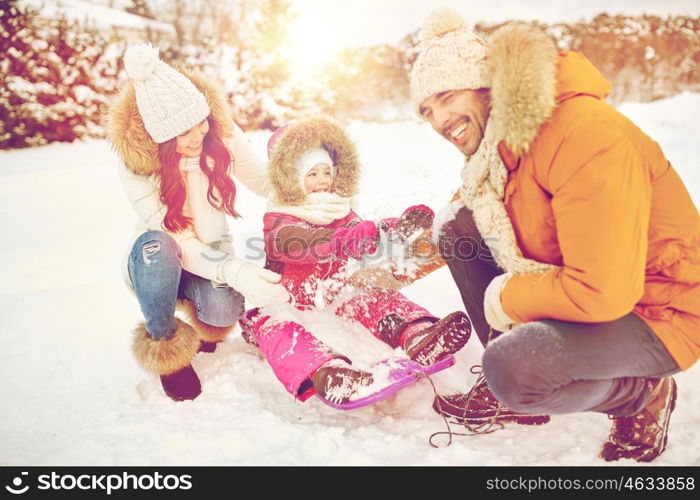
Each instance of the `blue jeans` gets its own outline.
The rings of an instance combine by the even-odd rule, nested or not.
[[[128,261],[128,272],[145,319],[145,327],[150,336],[155,339],[169,338],[176,328],[174,317],[177,299],[188,299],[194,303],[198,319],[207,324],[218,327],[232,326],[244,313],[244,297],[237,291],[224,284],[218,284],[183,270],[181,266],[181,249],[173,238],[165,232],[151,230],[142,234],[133,244]]]

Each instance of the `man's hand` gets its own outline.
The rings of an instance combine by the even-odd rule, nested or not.
[[[406,239],[417,232],[421,232],[432,228],[435,215],[432,209],[424,205],[415,205],[406,209],[396,222],[394,230],[401,239]]]
[[[406,283],[398,279],[388,270],[380,268],[368,268],[366,269],[361,269],[352,274],[348,280],[349,283],[358,288],[364,289],[371,288],[377,288],[396,291],[405,286]]]
[[[484,311],[486,320],[492,328],[498,331],[505,331],[510,329],[516,323],[504,312],[501,300],[501,292],[511,275],[506,273],[495,277],[491,282],[486,289],[484,299]]]

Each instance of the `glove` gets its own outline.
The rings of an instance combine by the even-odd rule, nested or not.
[[[335,231],[331,237],[330,244],[334,255],[342,257],[346,256],[354,258],[358,260],[364,255],[374,253],[377,247],[377,241],[379,237],[377,225],[372,221],[364,221],[350,228],[340,228]]]
[[[364,289],[376,288],[395,291],[405,286],[405,282],[398,279],[388,270],[379,268],[369,268],[365,269],[361,269],[352,274],[348,279],[349,283],[357,288]]]
[[[424,205],[416,205],[407,208],[395,223],[394,228],[397,235],[402,239],[406,239],[413,234],[419,231],[425,231],[432,227],[435,215],[432,209]]]
[[[281,275],[262,268],[243,259],[232,259],[224,264],[223,275],[225,282],[232,288],[240,292],[253,307],[262,307],[267,305],[282,304],[289,301],[289,295],[287,291],[282,285],[278,284],[281,279]]]
[[[490,326],[494,329],[502,332],[510,329],[516,322],[509,317],[503,309],[501,298],[501,292],[507,281],[510,277],[508,273],[497,276],[493,279],[486,289],[484,299],[484,309],[485,317]]]

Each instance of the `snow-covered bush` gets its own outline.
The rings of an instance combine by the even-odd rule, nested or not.
[[[309,114],[330,113],[342,120],[388,121],[415,118],[408,99],[409,74],[419,50],[417,32],[409,33],[398,45],[348,48],[336,56],[316,77],[296,75],[283,50],[294,15],[289,0],[233,0],[229,2],[153,2],[137,0],[128,12],[174,26],[179,36],[157,41],[163,61],[199,68],[222,82],[232,106],[234,118],[244,129],[272,129]],[[116,30],[98,31],[85,22],[40,18],[29,7],[19,8],[16,0],[0,0],[0,149],[29,147],[56,141],[68,141],[87,136],[104,137],[104,114],[113,96],[127,81],[120,61],[127,44]],[[664,19],[653,16],[610,16],[602,14],[590,21],[540,26],[557,40],[560,48],[581,51],[612,83],[611,99],[615,102],[626,100],[650,101],[685,91],[700,91],[700,18],[677,16]],[[500,25],[476,24],[474,29],[485,37]],[[141,39],[151,39],[147,29]]]
[[[28,8],[21,9],[12,2],[1,2],[0,47],[0,149],[28,147],[59,141],[68,142],[84,136],[101,136],[103,131],[100,125],[110,97],[118,88],[117,74],[119,50],[112,46],[94,30],[63,18],[48,22],[38,19],[35,12]]]

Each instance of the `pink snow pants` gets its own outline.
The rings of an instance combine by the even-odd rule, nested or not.
[[[288,392],[303,401],[315,394],[310,378],[320,366],[334,358],[349,360],[322,343],[300,325],[289,321],[277,322],[269,316],[254,318],[254,333],[259,347],[265,356],[274,373]],[[379,339],[387,341],[380,333],[382,321],[386,325],[387,317],[394,321],[399,319],[406,323],[424,319],[433,321],[437,319],[425,309],[411,301],[400,292],[388,290],[372,289],[355,296],[342,304],[336,309],[335,314],[344,319],[360,323]]]

